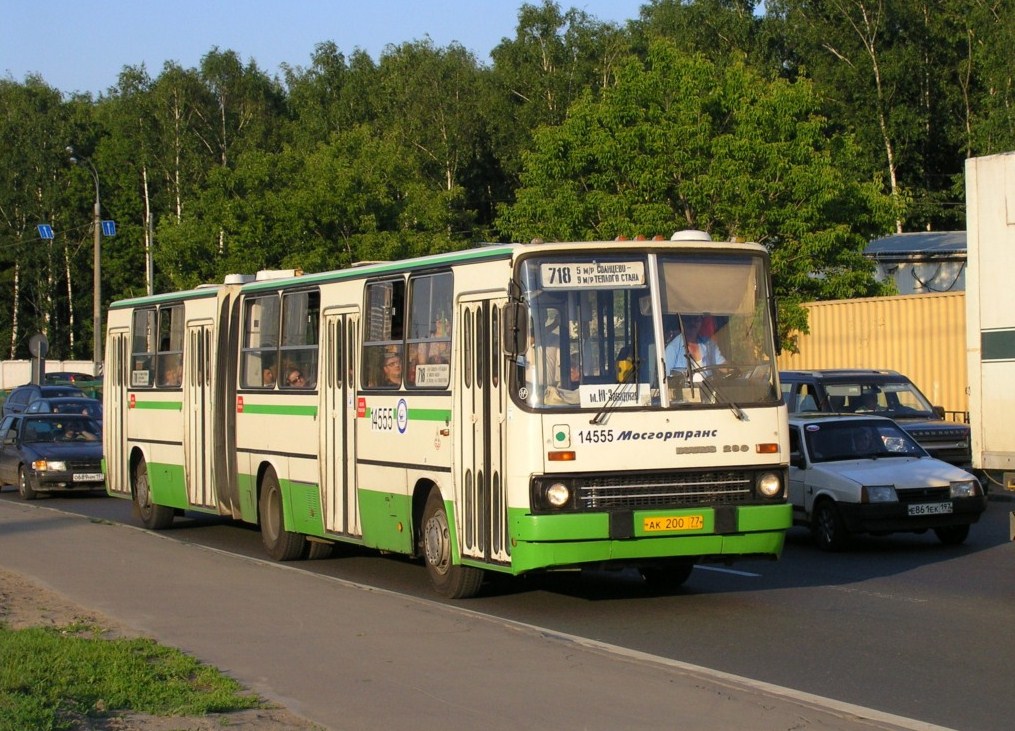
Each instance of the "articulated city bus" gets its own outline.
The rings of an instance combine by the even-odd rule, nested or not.
[[[105,383],[105,469],[109,494],[134,500],[145,527],[163,529],[185,510],[215,514],[258,525],[266,552],[277,561],[328,556],[335,544],[348,543],[421,558],[438,593],[458,599],[476,594],[487,571],[514,575],[561,568],[635,568],[652,584],[664,589],[684,583],[696,562],[779,556],[792,513],[785,499],[788,426],[777,377],[767,253],[757,244],[713,242],[699,232],[679,232],[672,240],[494,245],[396,262],[379,262],[326,273],[271,272],[226,278],[224,284],[114,302],[108,312]]]

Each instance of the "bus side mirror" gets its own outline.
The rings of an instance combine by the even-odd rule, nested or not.
[[[528,325],[529,319],[527,306],[519,301],[511,301],[504,308],[502,341],[505,352],[508,356],[513,357],[525,352],[528,342]]]

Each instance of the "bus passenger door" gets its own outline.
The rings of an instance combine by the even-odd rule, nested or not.
[[[212,507],[216,506],[214,485],[212,478],[214,439],[213,411],[211,407],[212,375],[214,368],[213,328],[211,322],[187,322],[187,342],[185,348],[186,363],[183,384],[185,474],[189,504],[197,506]]]
[[[463,556],[501,563],[510,562],[510,550],[507,534],[507,503],[504,482],[504,460],[506,393],[500,338],[502,310],[505,300],[476,299],[459,302],[459,331],[454,334],[460,339],[458,376],[454,388],[458,439],[455,454],[455,519]]]
[[[129,381],[129,329],[110,330],[107,336],[106,351],[106,369],[103,386],[105,417],[103,427],[104,440],[103,449],[106,485],[108,490],[129,495],[131,491],[126,434],[127,407],[128,401],[127,388]]]
[[[322,398],[319,459],[320,477],[320,496],[326,532],[352,536],[361,535],[355,477],[355,415],[354,392],[356,341],[358,317],[354,310],[346,311],[329,311],[325,313],[320,370],[318,382]]]

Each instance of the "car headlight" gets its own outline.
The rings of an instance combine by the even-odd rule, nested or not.
[[[865,486],[863,489],[865,496],[864,502],[875,503],[897,502],[898,498],[893,485],[873,485],[871,486]]]
[[[979,484],[975,479],[969,480],[958,481],[950,483],[950,497],[955,498],[976,497],[979,493]]]
[[[66,463],[62,461],[37,460],[32,463],[33,468],[36,472],[55,471],[66,471]]]
[[[782,482],[778,474],[774,473],[762,473],[757,480],[757,491],[763,496],[769,498],[774,498],[781,495],[783,488]]]
[[[567,485],[560,482],[555,482],[546,487],[545,492],[545,497],[548,504],[553,507],[558,508],[565,506],[569,502],[571,495],[570,490]]]

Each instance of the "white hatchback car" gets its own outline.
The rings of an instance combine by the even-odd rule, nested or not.
[[[818,415],[790,417],[790,455],[789,499],[793,506],[795,524],[809,527],[819,547],[830,552],[844,548],[851,533],[923,532],[932,528],[943,544],[961,544],[986,507],[986,498],[977,479],[964,470],[929,456],[910,435],[889,418],[869,416]]]

